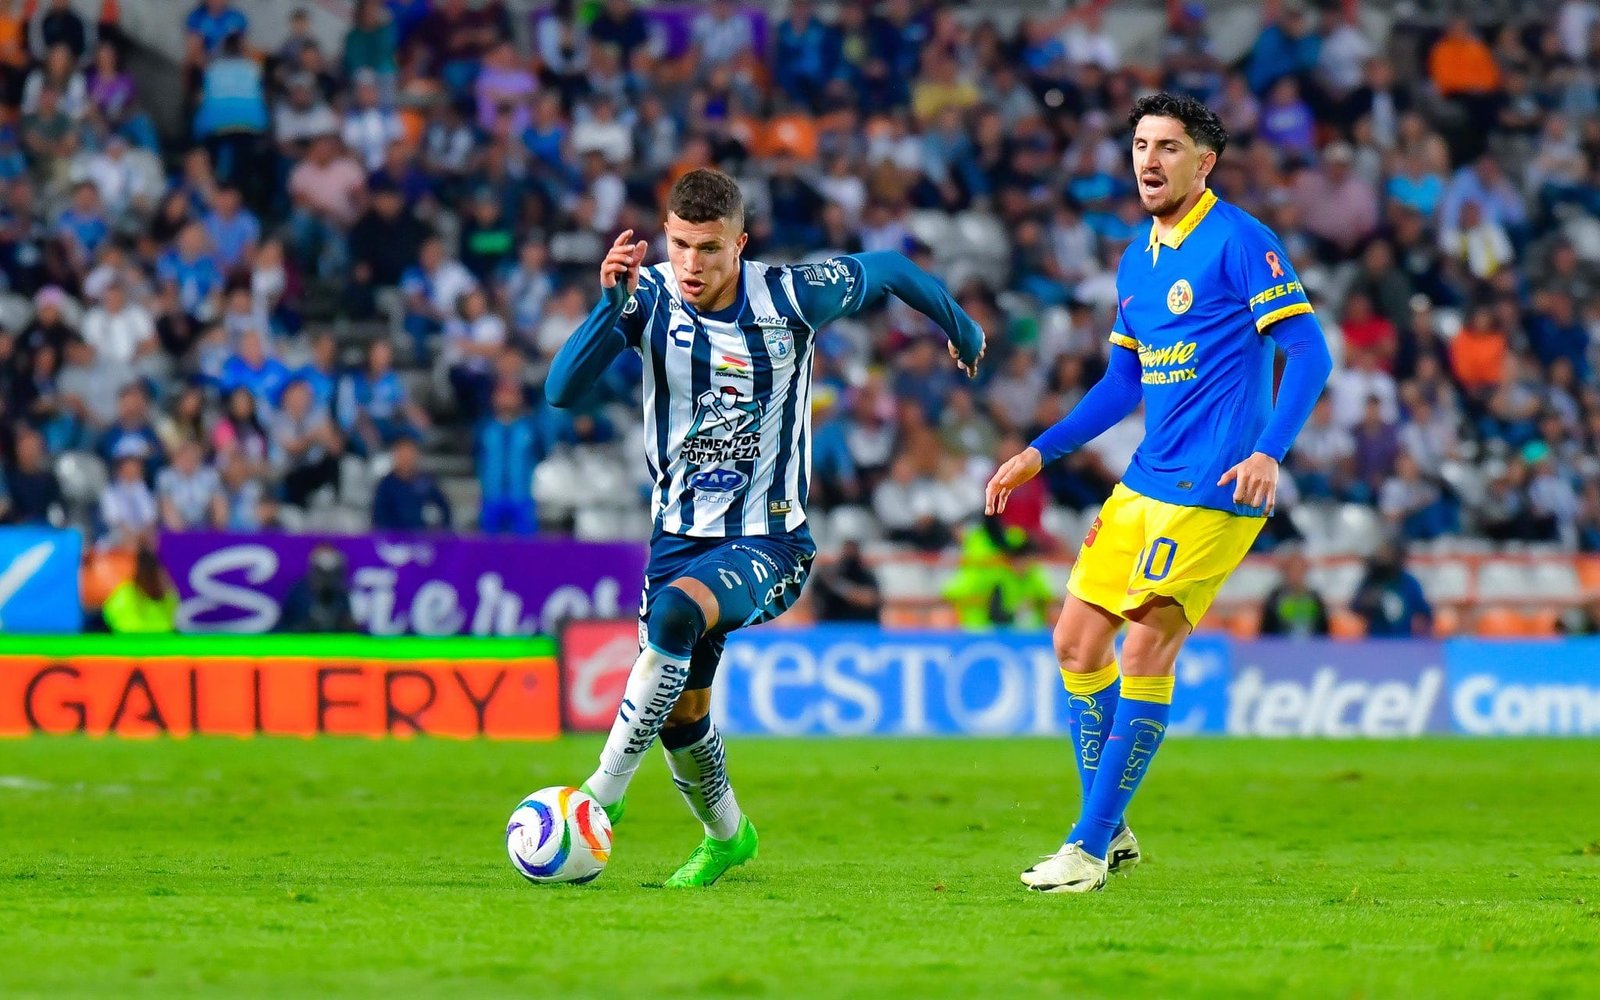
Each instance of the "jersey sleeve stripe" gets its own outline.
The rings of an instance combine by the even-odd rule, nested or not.
[[[1139,347],[1137,340],[1124,334],[1114,332],[1108,337],[1111,343],[1131,350],[1138,351]]]
[[[1258,332],[1263,332],[1271,325],[1281,320],[1295,316],[1313,313],[1313,307],[1308,303],[1298,303],[1277,309],[1258,318],[1255,322]]]

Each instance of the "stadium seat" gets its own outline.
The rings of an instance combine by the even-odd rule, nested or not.
[[[1591,596],[1600,596],[1600,556],[1590,556],[1579,556],[1576,562],[1576,569],[1584,594]]]
[[[885,600],[938,599],[945,575],[930,571],[931,567],[922,560],[891,560],[878,566],[877,571],[880,590]]]
[[[1507,601],[1526,600],[1535,593],[1531,574],[1525,565],[1516,561],[1498,559],[1485,561],[1478,572],[1477,596],[1480,601]]]
[[[1335,523],[1333,544],[1341,551],[1367,556],[1375,551],[1382,537],[1382,526],[1378,515],[1372,508],[1356,504],[1344,504],[1339,507]]]
[[[1559,600],[1571,600],[1582,596],[1582,587],[1576,567],[1570,557],[1555,557],[1540,560],[1533,565],[1531,576],[1531,592],[1541,597]]]
[[[1344,610],[1335,610],[1330,612],[1330,635],[1335,638],[1342,638],[1349,639],[1366,637],[1366,629],[1364,621],[1358,616],[1351,612]]]
[[[1219,594],[1219,599],[1230,601],[1261,601],[1277,584],[1281,576],[1275,566],[1264,561],[1251,559],[1245,562],[1228,578]]]
[[[1505,607],[1494,606],[1481,609],[1477,616],[1474,630],[1477,635],[1487,637],[1512,637],[1527,634],[1527,628],[1523,616]]]
[[[55,465],[55,471],[61,487],[63,496],[69,504],[90,507],[98,503],[99,497],[108,485],[108,472],[100,458],[90,453],[68,451],[59,456]]]
[[[12,331],[21,331],[26,329],[33,319],[34,311],[32,301],[24,296],[12,293],[0,294],[0,329]]]
[[[1408,568],[1422,585],[1428,600],[1433,603],[1461,601],[1471,597],[1472,575],[1470,567],[1464,562],[1454,559],[1437,559],[1427,562],[1415,562]]]
[[[1357,562],[1347,560],[1334,563],[1326,563],[1312,568],[1308,575],[1308,582],[1315,587],[1327,602],[1340,605],[1347,604],[1352,599],[1364,572],[1363,566]]]
[[[1337,508],[1328,502],[1309,502],[1296,505],[1289,510],[1289,516],[1292,524],[1305,540],[1308,554],[1315,556],[1329,553],[1333,550],[1335,533],[1334,522],[1337,515]]]

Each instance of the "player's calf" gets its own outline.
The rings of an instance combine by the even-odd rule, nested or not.
[[[694,646],[708,629],[707,614],[698,601],[677,586],[669,586],[654,600],[647,619],[645,645],[631,671],[619,710],[607,739],[599,767],[583,786],[609,812],[621,801],[643,757],[655,741],[687,684]]]

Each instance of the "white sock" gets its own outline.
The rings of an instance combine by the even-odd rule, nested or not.
[[[737,831],[742,814],[731,787],[726,768],[724,747],[715,725],[711,724],[706,734],[695,742],[679,749],[664,748],[673,780],[693,813],[703,824],[708,836],[720,840],[731,839]]]
[[[613,805],[622,799],[632,778],[682,692],[689,674],[689,660],[675,661],[646,645],[632,668],[619,709],[601,755],[599,767],[587,781],[590,791],[602,806]]]

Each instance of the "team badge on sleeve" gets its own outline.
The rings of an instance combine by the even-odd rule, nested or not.
[[[1188,282],[1183,279],[1179,279],[1169,289],[1166,300],[1169,311],[1176,315],[1186,313],[1192,305],[1194,300],[1193,290]]]

